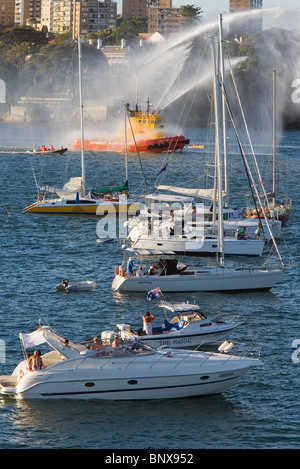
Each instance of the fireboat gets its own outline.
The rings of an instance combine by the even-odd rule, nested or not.
[[[121,152],[138,153],[142,152],[149,153],[157,153],[181,150],[191,142],[182,135],[172,136],[168,136],[164,129],[159,111],[150,112],[150,103],[148,98],[146,112],[142,112],[137,104],[134,109],[130,109],[129,103],[125,104],[129,122],[128,134],[126,130],[121,133],[116,141],[106,140],[108,141],[94,139],[90,140],[84,140],[84,146],[85,150],[113,152]],[[73,149],[77,150],[81,150],[81,139],[76,139],[73,145]]]

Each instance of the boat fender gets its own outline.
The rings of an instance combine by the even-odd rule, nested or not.
[[[154,146],[152,146],[156,149],[159,148],[158,144],[154,144]]]
[[[119,267],[115,266],[115,274],[117,277],[118,273],[118,268]]]
[[[120,265],[119,270],[119,276],[123,276],[124,275],[124,271],[122,267]]]
[[[149,145],[147,146],[148,150],[150,150],[154,147],[151,145]]]

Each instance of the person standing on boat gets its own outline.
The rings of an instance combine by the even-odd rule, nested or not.
[[[262,228],[262,224],[260,223],[258,223],[257,228],[255,232],[255,239],[259,239],[260,237],[261,230]]]
[[[155,318],[154,317],[150,312],[146,312],[144,316],[143,317],[143,329],[146,333],[146,335],[152,335],[152,322]]]
[[[239,210],[236,208],[234,208],[233,215],[234,218],[238,218],[239,216]]]
[[[133,275],[134,264],[132,258],[133,257],[129,257],[127,264],[126,271],[130,276]]]

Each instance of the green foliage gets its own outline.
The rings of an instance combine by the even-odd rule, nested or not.
[[[148,31],[148,22],[147,18],[134,18],[130,19],[125,19],[120,25],[115,31],[114,36],[118,44],[123,39],[129,42],[134,42],[137,37],[139,33],[143,33]]]
[[[184,5],[180,7],[180,15],[184,18],[183,22],[186,23],[190,24],[192,22],[201,20],[201,17],[203,12],[201,8],[202,7],[196,7],[195,5],[191,5],[187,4],[189,5]]]

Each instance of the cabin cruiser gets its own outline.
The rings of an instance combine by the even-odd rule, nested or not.
[[[20,334],[24,352],[30,347],[46,343],[52,350],[41,355],[43,367],[36,371],[30,371],[26,360],[21,361],[11,375],[0,376],[0,394],[8,396],[12,396],[18,399],[60,399],[64,398],[75,399],[128,400],[179,398],[220,393],[225,392],[240,379],[251,368],[261,364],[260,359],[221,352],[210,352],[169,349],[157,350],[138,342],[114,348],[108,346],[99,351],[92,351],[82,344],[78,344],[67,340],[48,326],[40,326],[37,330],[29,334]]]
[[[166,318],[161,326],[152,326],[152,334],[147,334],[140,328],[134,328],[130,325],[126,324],[118,324],[118,329],[117,334],[123,341],[138,339],[141,343],[145,343],[154,347],[160,347],[165,346],[177,348],[178,347],[193,347],[222,340],[234,329],[240,324],[231,320],[225,320],[221,315],[217,315],[213,320],[209,320],[196,304],[184,303],[176,303],[174,304],[164,301],[157,305],[164,309]],[[102,341],[111,340],[115,335],[116,331],[103,331],[101,335]],[[172,313],[173,317],[169,320],[167,316],[167,312]]]

